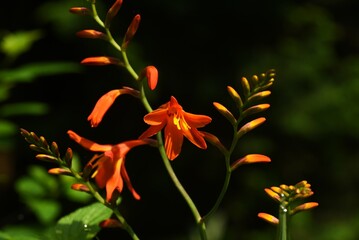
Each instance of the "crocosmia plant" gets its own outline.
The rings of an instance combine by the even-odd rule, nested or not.
[[[130,81],[119,80],[120,89],[109,89],[100,97],[87,117],[88,123],[94,129],[105,123],[104,118],[110,119],[109,109],[116,107],[115,101],[121,102],[121,95],[128,95],[140,104],[135,106],[121,105],[122,109],[141,106],[145,113],[139,121],[143,124],[134,129],[139,129],[138,133],[125,140],[121,138],[118,142],[106,143],[99,139],[89,139],[86,132],[76,129],[69,129],[67,133],[70,140],[79,145],[77,149],[68,148],[63,154],[56,142],[48,142],[46,138],[31,131],[21,128],[21,134],[35,153],[37,159],[48,162],[53,166],[48,169],[48,174],[70,176],[74,181],[71,186],[72,190],[89,194],[94,202],[60,219],[52,231],[46,233],[46,239],[69,239],[68,236],[75,235],[80,239],[96,239],[97,234],[105,228],[118,228],[127,233],[130,239],[141,239],[141,232],[136,231],[136,224],[127,220],[131,212],[121,212],[129,201],[141,201],[143,196],[131,179],[135,173],[127,167],[127,163],[139,161],[131,153],[136,151],[140,152],[142,148],[149,148],[158,158],[149,160],[162,162],[175,189],[176,188],[193,217],[193,224],[197,229],[197,239],[213,239],[208,231],[207,223],[221,207],[231,182],[231,175],[237,173],[239,167],[248,164],[268,164],[272,161],[270,157],[259,153],[249,153],[239,156],[236,149],[241,138],[267,121],[261,114],[271,108],[268,100],[277,75],[274,68],[252,76],[239,78],[240,87],[225,86],[217,91],[225,91],[231,103],[209,102],[218,116],[211,116],[205,112],[199,112],[181,104],[181,99],[168,92],[169,98],[160,104],[152,103],[148,95],[155,95],[159,83],[166,80],[161,78],[161,72],[153,65],[145,66],[138,70],[134,69],[131,60],[132,55],[128,53],[135,38],[141,22],[141,14],[134,15],[132,20],[119,39],[113,37],[113,32],[119,33],[112,26],[125,1],[119,0],[114,1],[111,7],[102,15],[96,4],[101,0],[87,0],[80,6],[73,6],[68,13],[79,15],[79,19],[95,21],[97,28],[80,30],[76,35],[84,40],[93,39],[107,43],[113,51],[111,55],[104,54],[98,56],[84,57],[79,64],[95,66],[115,65],[121,71],[125,71]],[[173,166],[175,160],[191,165],[190,159],[182,158],[183,152],[192,150],[201,153],[210,149],[218,152],[223,164],[223,169],[217,169],[223,177],[220,190],[214,199],[207,199],[212,207],[204,209],[197,205],[178,176]],[[288,221],[290,217],[299,212],[319,206],[316,202],[297,204],[297,201],[312,195],[311,185],[304,179],[293,186],[283,184],[278,187],[265,188],[265,192],[279,204],[279,218],[266,213],[258,213],[259,217],[279,227],[278,239],[284,240],[289,238]],[[80,158],[83,164],[80,169],[74,166],[74,153],[81,150],[89,153]],[[217,134],[224,129],[232,129],[231,138],[225,139]],[[215,121],[218,117],[224,118],[220,124]],[[206,161],[218,161],[218,159],[206,159]],[[152,174],[156,174],[156,169],[151,169]],[[118,125],[119,130],[127,126]],[[221,124],[227,124],[229,128],[221,126]],[[103,80],[100,84],[106,84]]]

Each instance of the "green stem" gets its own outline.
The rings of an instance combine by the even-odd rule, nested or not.
[[[192,212],[198,227],[200,234],[202,240],[207,240],[206,227],[205,223],[202,218],[196,206],[180,182],[175,173],[165,152],[165,151],[162,140],[162,135],[160,131],[157,135],[158,144],[159,144],[158,148],[161,156],[163,160],[164,164],[169,175],[176,187],[187,203],[187,204]]]
[[[216,212],[220,205],[227,191],[230,181],[231,176],[231,172],[230,168],[227,167],[227,169],[223,185],[220,193],[215,203],[209,212],[203,217],[203,221],[207,219],[215,212]],[[228,162],[227,159],[226,162]]]
[[[289,222],[289,211],[287,207],[283,204],[280,204],[279,209],[279,225],[278,240],[289,240],[289,226],[288,228]]]
[[[117,208],[112,208],[113,212],[117,218],[118,218],[122,225],[122,228],[127,231],[130,236],[131,236],[133,240],[139,240],[139,238],[136,234],[132,228],[127,222],[123,216],[122,216]]]

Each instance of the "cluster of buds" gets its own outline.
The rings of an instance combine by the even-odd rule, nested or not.
[[[115,65],[126,68],[133,76],[136,80],[140,82],[147,77],[147,82],[150,89],[154,90],[157,84],[158,78],[158,72],[155,66],[146,66],[141,72],[140,76],[137,76],[128,62],[126,51],[131,41],[138,30],[141,19],[140,14],[136,14],[129,25],[126,32],[123,37],[121,44],[117,44],[110,31],[110,27],[111,23],[121,8],[123,0],[116,0],[108,10],[104,21],[97,15],[96,6],[95,8],[96,0],[91,1],[92,8],[91,9],[84,7],[73,7],[69,9],[71,13],[79,15],[88,15],[94,18],[103,29],[104,30],[88,29],[82,30],[76,33],[76,36],[83,38],[98,39],[106,41],[113,45],[118,50],[122,53],[122,59],[112,56],[95,56],[86,58],[81,61],[82,64],[87,65],[95,65],[99,66],[108,65]]]
[[[279,214],[286,214],[292,216],[297,213],[302,211],[306,211],[316,207],[319,205],[317,202],[308,202],[297,205],[298,200],[308,198],[314,194],[311,189],[311,185],[305,180],[303,180],[294,185],[287,185],[283,184],[278,187],[274,186],[270,188],[266,188],[265,191],[270,197],[279,203]],[[257,216],[266,221],[275,224],[279,224],[279,219],[267,213],[259,213]]]
[[[274,69],[271,69],[266,72],[259,75],[253,75],[249,80],[245,77],[241,77],[242,93],[241,95],[232,86],[227,86],[227,90],[236,107],[236,112],[232,113],[229,109],[222,104],[217,102],[212,102],[217,111],[227,119],[235,131],[232,145],[230,148],[226,148],[217,137],[212,134],[205,132],[205,138],[220,150],[225,155],[229,155],[239,138],[261,125],[267,120],[263,117],[253,118],[242,125],[243,120],[251,117],[255,114],[267,110],[271,105],[267,103],[261,103],[259,102],[271,94],[269,88],[274,83],[274,79],[276,75]],[[261,154],[249,154],[231,163],[230,170],[232,171],[244,164],[263,162],[271,162],[270,158]]]
[[[59,174],[70,175],[69,167],[70,169],[72,164],[73,153],[71,148],[67,148],[67,149],[63,157],[61,157],[58,146],[56,142],[53,142],[49,145],[47,141],[43,136],[37,136],[34,132],[30,132],[24,129],[20,129],[21,134],[28,143],[30,148],[38,153],[36,156],[37,159],[48,162],[55,163],[59,164],[63,168],[53,168],[49,170],[49,173],[54,174]]]

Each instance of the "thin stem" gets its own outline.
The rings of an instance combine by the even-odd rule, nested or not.
[[[159,144],[158,148],[161,156],[163,160],[164,164],[169,175],[176,187],[187,203],[187,204],[192,212],[197,224],[200,234],[202,240],[207,240],[206,227],[205,222],[203,221],[201,216],[196,206],[180,182],[175,173],[165,152],[165,151],[162,140],[162,135],[160,131],[157,135],[158,144]]]
[[[289,218],[288,214],[289,214],[288,208],[285,205],[281,204],[280,203],[279,210],[279,225],[278,240],[289,240],[289,232],[288,228]]]
[[[113,212],[117,218],[118,218],[122,225],[121,227],[128,232],[128,233],[132,238],[134,240],[139,240],[139,238],[136,234],[132,228],[127,222],[123,216],[122,216],[117,208],[112,208]]]
[[[231,176],[231,172],[230,168],[227,167],[227,169],[223,185],[220,193],[215,203],[208,213],[203,217],[203,221],[204,221],[210,217],[214,212],[216,212],[220,205],[227,191],[230,181]],[[230,162],[227,160],[226,158],[226,162]]]

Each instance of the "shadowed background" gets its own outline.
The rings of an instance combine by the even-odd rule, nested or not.
[[[266,123],[242,138],[234,154],[238,158],[249,153],[260,153],[270,156],[273,163],[243,166],[233,173],[228,192],[218,213],[208,225],[211,239],[275,239],[276,229],[258,218],[257,212],[267,212],[277,216],[277,204],[266,196],[264,188],[284,183],[290,185],[306,179],[311,184],[314,195],[309,200],[319,202],[319,207],[309,212],[299,214],[293,218],[292,229],[293,239],[353,240],[359,237],[359,216],[357,187],[359,182],[359,123],[359,57],[358,4],[356,0],[306,1],[295,2],[283,1],[236,1],[224,0],[216,4],[199,1],[125,1],[111,28],[116,39],[121,37],[135,14],[141,14],[142,22],[127,52],[136,72],[148,65],[155,65],[159,72],[158,88],[148,96],[154,109],[174,95],[187,112],[210,115],[214,121],[203,130],[214,132],[228,145],[232,128],[211,104],[215,101],[234,108],[226,89],[227,84],[240,90],[240,78],[262,73],[274,67],[277,74],[270,98],[265,99],[272,107],[261,115],[267,118]],[[53,165],[38,162],[18,131],[8,131],[21,127],[57,142],[63,152],[68,146],[80,154],[83,164],[92,156],[69,140],[65,132],[70,129],[99,143],[115,143],[139,136],[147,127],[141,118],[146,112],[138,102],[129,96],[120,96],[97,129],[93,129],[86,120],[98,98],[107,91],[124,86],[134,86],[130,77],[125,71],[112,66],[98,67],[85,67],[78,64],[82,59],[89,56],[118,54],[107,44],[97,40],[76,38],[75,33],[83,29],[98,28],[91,18],[73,15],[68,12],[69,7],[85,5],[85,1],[53,1],[31,1],[9,2],[9,6],[0,10],[1,21],[0,30],[1,39],[11,33],[37,30],[37,39],[28,50],[8,63],[2,53],[2,89],[8,89],[7,95],[1,99],[1,108],[20,102],[36,102],[46,104],[35,114],[10,114],[3,110],[0,119],[15,125],[1,125],[3,130],[0,163],[1,185],[1,210],[0,227],[7,228],[37,223],[39,219],[24,202],[16,187],[18,182],[34,164],[43,166],[47,169]],[[134,186],[141,196],[141,201],[132,200],[130,194],[124,190],[125,200],[121,206],[127,220],[143,239],[195,239],[194,220],[184,201],[172,184],[155,149],[143,147],[129,152],[126,165]],[[201,212],[206,213],[214,202],[223,182],[225,167],[221,154],[211,146],[205,151],[196,148],[186,140],[180,157],[173,162],[173,167]],[[51,72],[48,65],[30,80],[9,84],[9,70],[19,71],[30,63],[58,63],[56,71]],[[53,194],[61,206],[59,217],[83,205]],[[111,229],[102,231],[98,239],[109,239],[113,236],[128,238],[124,231]],[[102,17],[112,2],[97,0]]]

